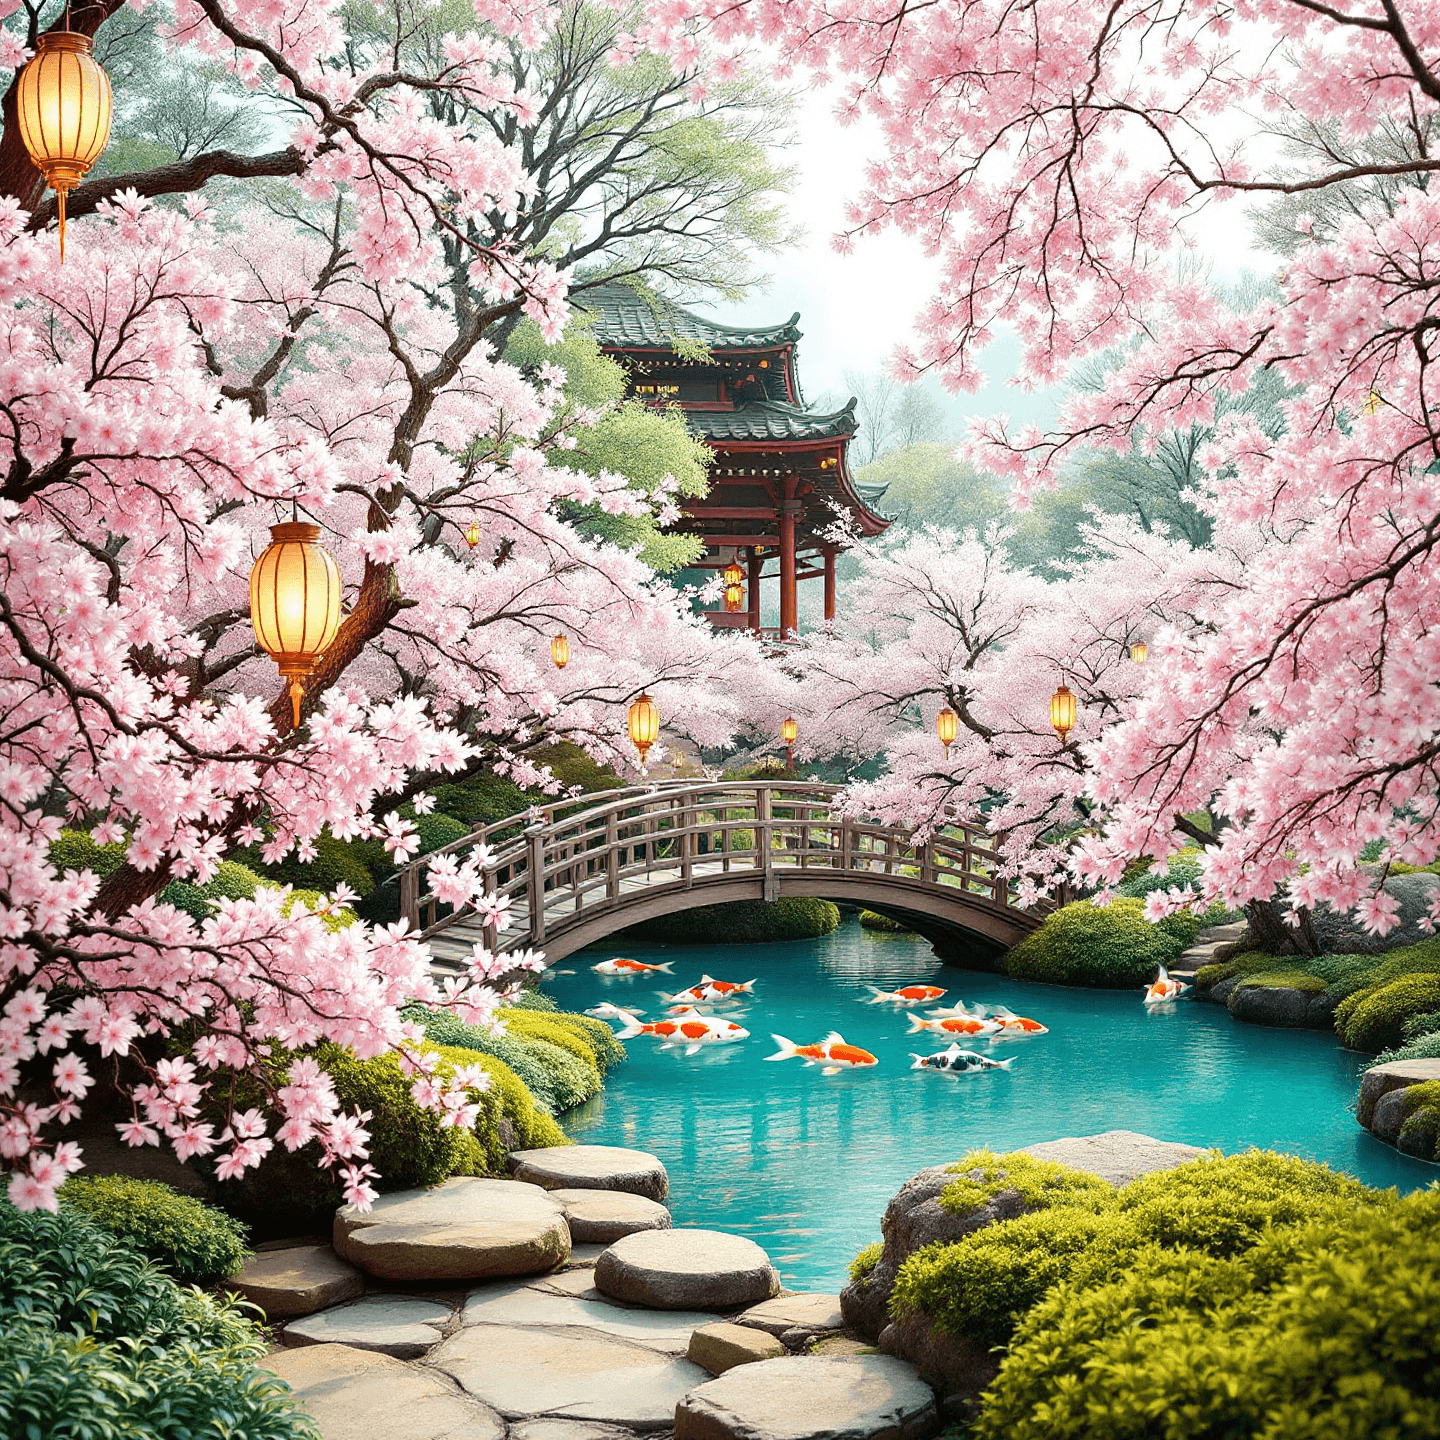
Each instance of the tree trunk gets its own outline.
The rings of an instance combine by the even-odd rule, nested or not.
[[[1309,910],[1302,906],[1298,913],[1298,923],[1293,925],[1286,920],[1275,901],[1257,900],[1247,903],[1245,909],[1251,934],[1265,952],[1280,955],[1294,955],[1312,957],[1319,953],[1318,941]]]

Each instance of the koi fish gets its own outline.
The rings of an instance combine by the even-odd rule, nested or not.
[[[930,985],[913,984],[888,992],[871,985],[867,986],[873,997],[867,1004],[893,1003],[907,1006],[937,1000],[947,992],[944,988]]]
[[[662,1048],[683,1047],[686,1055],[696,1054],[704,1045],[733,1042],[748,1038],[749,1031],[721,1017],[707,1016],[694,1009],[687,1009],[674,1017],[646,1023],[633,1014],[624,1014],[624,1027],[616,1033],[616,1038],[622,1040],[643,1036],[649,1036],[662,1040]]]
[[[996,1006],[990,1008],[990,1016],[1001,1024],[1001,1034],[1011,1037],[1044,1035],[1048,1033],[1048,1027],[1030,1018],[1017,1015],[1004,1006]]]
[[[849,1045],[838,1032],[833,1032],[817,1044],[798,1046],[782,1035],[772,1034],[772,1038],[780,1048],[776,1053],[765,1058],[771,1062],[797,1057],[803,1058],[807,1066],[820,1063],[824,1075],[836,1074],[843,1068],[865,1068],[878,1064],[877,1057],[860,1047]]]
[[[1174,1000],[1191,987],[1186,983],[1177,981],[1170,978],[1164,966],[1160,964],[1156,981],[1149,985],[1145,991],[1143,1003],[1147,1005],[1164,1003]]]
[[[616,957],[590,967],[596,974],[615,977],[634,977],[641,974],[658,973],[672,973],[673,962],[651,965],[630,958]]]
[[[953,1044],[944,1051],[925,1056],[911,1052],[912,1070],[933,1070],[956,1074],[980,1071],[998,1068],[1008,1070],[1013,1063],[1013,1057],[998,1061],[981,1055],[977,1052],[964,1049],[957,1044]]]
[[[999,1033],[1002,1027],[999,1021],[968,1013],[950,1014],[928,1017],[912,1014],[908,1017],[912,1034],[923,1031],[968,1036],[987,1036]]]
[[[707,975],[703,975],[701,981],[688,989],[672,995],[662,995],[662,999],[673,1005],[697,1005],[703,1003],[715,1003],[733,1000],[742,995],[752,995],[756,980],[741,983],[718,981]]]
[[[586,1010],[588,1016],[604,1019],[620,1019],[624,1023],[635,1019],[638,1012],[626,1009],[607,1001]]]

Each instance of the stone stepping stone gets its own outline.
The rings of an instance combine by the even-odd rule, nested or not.
[[[777,1337],[785,1337],[788,1346],[811,1336],[842,1329],[844,1324],[838,1295],[805,1293],[782,1296],[753,1307],[735,1318],[737,1324],[757,1328]],[[799,1332],[792,1341],[790,1332]]]
[[[549,1273],[570,1257],[570,1238],[561,1205],[533,1186],[512,1181],[457,1176],[432,1189],[403,1191],[378,1197],[368,1214],[347,1206],[337,1212],[334,1224],[335,1252],[374,1277],[396,1281],[450,1281]]]
[[[385,1355],[341,1345],[327,1344],[273,1352],[258,1362],[288,1383],[303,1408],[316,1422],[324,1440],[454,1440],[504,1440],[505,1426],[495,1412],[471,1397],[459,1393],[442,1377]]]
[[[716,1231],[686,1228],[638,1232],[616,1242],[596,1261],[596,1288],[612,1298],[661,1310],[717,1310],[749,1305],[774,1297],[780,1289],[779,1276],[765,1251],[749,1239]]]
[[[647,1152],[621,1147],[574,1145],[512,1152],[510,1162],[515,1179],[549,1190],[564,1189],[608,1190],[626,1192],[658,1202],[664,1201],[668,1193],[668,1174],[658,1158]]]
[[[634,1440],[634,1432],[623,1428],[596,1422],[541,1418],[518,1423],[510,1428],[510,1440]]]
[[[1120,1188],[1141,1175],[1172,1168],[1209,1153],[1202,1148],[1175,1142],[1166,1142],[1135,1132],[1115,1130],[1091,1136],[1063,1138],[1026,1147],[1018,1152],[1092,1173]]]
[[[550,1197],[562,1204],[573,1242],[579,1243],[608,1245],[630,1234],[645,1230],[671,1228],[672,1214],[664,1205],[640,1195],[618,1190],[576,1188],[549,1189]]]
[[[330,1245],[319,1244],[264,1251],[253,1255],[240,1272],[225,1283],[263,1310],[268,1320],[280,1320],[307,1315],[364,1294],[365,1278],[355,1267],[336,1256]]]
[[[432,1353],[429,1363],[454,1377],[466,1392],[512,1421],[543,1416],[596,1421],[643,1431],[671,1428],[680,1399],[708,1377],[692,1363],[583,1327],[476,1324],[466,1326]]]
[[[701,1312],[680,1312],[622,1308],[592,1294],[585,1297],[555,1293],[547,1281],[543,1286],[514,1285],[474,1291],[467,1299],[462,1314],[462,1326],[480,1324],[584,1328],[675,1356],[685,1355],[693,1329],[711,1322],[714,1316]]]
[[[686,1357],[716,1377],[737,1366],[780,1357],[786,1352],[779,1339],[760,1330],[726,1322],[717,1322],[696,1329],[691,1336]]]
[[[1407,1088],[1411,1085],[1440,1078],[1440,1059],[1431,1058],[1403,1061],[1395,1061],[1371,1067],[1362,1077],[1356,1115],[1359,1124],[1371,1129],[1377,1105],[1383,1096],[1395,1090]]]
[[[917,1440],[932,1433],[937,1423],[934,1394],[905,1363],[886,1355],[845,1357],[785,1357],[737,1367],[689,1392],[681,1401],[675,1413],[675,1440],[887,1440]]]
[[[301,1346],[334,1343],[386,1354],[399,1359],[417,1359],[439,1342],[443,1330],[453,1315],[449,1307],[433,1301],[378,1295],[290,1323],[283,1333],[284,1344]]]

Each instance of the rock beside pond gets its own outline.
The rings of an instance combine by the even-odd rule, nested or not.
[[[883,1352],[906,1360],[926,1383],[932,1386],[938,1395],[941,1415],[948,1420],[963,1418],[970,1403],[993,1381],[999,1370],[999,1359],[990,1346],[965,1336],[940,1331],[932,1327],[926,1316],[915,1314],[887,1324],[881,1333],[879,1347]]]
[[[305,1316],[361,1295],[366,1287],[362,1272],[337,1256],[329,1245],[300,1245],[289,1248],[264,1251],[253,1255],[241,1271],[225,1283],[261,1309],[269,1320],[281,1320]]]
[[[285,1345],[300,1346],[334,1343],[387,1354],[398,1359],[417,1359],[441,1341],[441,1330],[449,1324],[452,1313],[448,1306],[423,1299],[378,1295],[293,1322],[284,1329],[283,1338]]]
[[[573,1242],[610,1244],[626,1235],[644,1230],[670,1228],[672,1224],[671,1212],[662,1204],[643,1196],[619,1190],[561,1188],[548,1191],[550,1196],[562,1205]]]
[[[720,1310],[749,1305],[775,1296],[780,1288],[779,1276],[764,1249],[746,1238],[715,1231],[686,1228],[640,1232],[617,1241],[598,1260],[595,1270],[596,1289],[613,1298],[661,1310]]]
[[[798,1348],[798,1342],[815,1335],[841,1329],[845,1322],[841,1311],[839,1295],[806,1293],[781,1296],[753,1307],[735,1318],[738,1324],[760,1329],[785,1340],[787,1348]]]
[[[409,1365],[385,1355],[335,1344],[327,1344],[274,1352],[259,1362],[288,1383],[304,1411],[314,1419],[324,1440],[504,1440],[505,1426],[497,1414],[480,1402],[458,1392],[444,1377]]]
[[[1384,882],[1383,889],[1400,903],[1397,925],[1383,936],[1368,933],[1353,912],[1335,911],[1323,902],[1315,906],[1311,916],[1323,954],[1373,954],[1415,944],[1429,937],[1422,925],[1435,892],[1440,885],[1440,877],[1426,872],[1401,876],[1392,876]]]
[[[668,1195],[668,1174],[658,1158],[647,1152],[621,1147],[576,1145],[517,1151],[509,1157],[515,1179],[547,1189],[587,1189],[621,1191],[662,1203]]]
[[[1433,1058],[1390,1062],[1371,1067],[1362,1077],[1356,1118],[1363,1127],[1371,1128],[1375,1109],[1381,1097],[1392,1091],[1428,1081],[1440,1079],[1440,1058]]]
[[[348,1205],[335,1216],[335,1251],[372,1276],[395,1281],[448,1281],[546,1273],[559,1267],[570,1255],[571,1243],[561,1204],[534,1186],[510,1181],[458,1176],[433,1189],[403,1191],[378,1197],[371,1211],[363,1213]]]
[[[739,1366],[687,1393],[675,1411],[675,1440],[920,1440],[936,1428],[936,1410],[933,1392],[904,1363],[886,1355],[846,1357],[788,1357]]]
[[[1167,1142],[1134,1132],[1115,1130],[1096,1135],[1064,1138],[1025,1147],[1020,1151],[1037,1159],[1061,1164],[1096,1175],[1119,1188],[1143,1175],[1172,1168],[1207,1154],[1203,1148],[1175,1142]]]
[[[715,1377],[739,1365],[753,1363],[783,1356],[786,1350],[779,1339],[762,1331],[732,1323],[716,1322],[696,1329],[691,1336],[686,1357]]]
[[[1370,1127],[1371,1133],[1384,1142],[1393,1145],[1397,1143],[1406,1112],[1405,1089],[1397,1089],[1382,1095],[1374,1107]]]
[[[1332,1027],[1337,1001],[1323,991],[1308,991],[1296,988],[1258,984],[1243,980],[1230,990],[1227,1005],[1232,1016],[1247,1023],[1294,1028],[1328,1029]]]

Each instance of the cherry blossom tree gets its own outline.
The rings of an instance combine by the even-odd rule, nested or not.
[[[565,320],[566,276],[517,247],[479,243],[467,218],[514,208],[528,185],[521,164],[500,139],[437,119],[436,97],[524,117],[535,102],[509,78],[511,48],[543,42],[546,7],[496,0],[414,72],[347,45],[340,4],[311,0],[287,8],[181,0],[173,40],[289,92],[298,118],[280,155],[184,161],[143,185],[149,197],[191,191],[210,175],[267,176],[266,187],[218,216],[196,195],[160,206],[131,189],[81,195],[63,269],[35,174],[17,159],[13,124],[0,140],[0,403],[8,452],[0,505],[0,1162],[16,1205],[54,1207],[57,1185],[84,1160],[64,1133],[100,1074],[134,1096],[125,1140],[212,1160],[222,1179],[239,1175],[277,1145],[312,1148],[362,1206],[373,1196],[363,1117],[344,1113],[308,1047],[332,1039],[363,1058],[398,1051],[414,1073],[414,1096],[458,1125],[473,1123],[484,1074],[464,1067],[442,1079],[397,1010],[411,998],[453,1006],[472,1023],[491,1023],[536,955],[496,957],[477,946],[467,975],[435,985],[424,946],[404,928],[347,923],[343,890],[312,912],[278,889],[231,903],[200,925],[157,897],[172,877],[204,882],[237,844],[306,855],[323,828],[339,838],[380,835],[399,860],[416,845],[394,802],[483,762],[544,784],[527,753],[543,736],[568,736],[619,762],[625,702],[647,687],[676,726],[719,744],[760,655],[746,636],[718,637],[631,551],[583,535],[558,517],[565,505],[677,517],[665,479],[641,494],[622,477],[556,463],[590,415],[562,403],[560,370],[526,376],[497,358],[486,335],[497,319],[524,312],[554,339]],[[300,722],[250,631],[247,577],[270,524],[300,511],[320,523],[345,579],[345,619],[307,682]],[[126,846],[127,863],[105,879],[52,865],[49,850],[65,820]],[[496,915],[474,857],[433,867],[434,893]],[[266,1104],[241,1111],[207,1091],[221,1066],[265,1085]],[[264,1058],[276,1044],[299,1053],[282,1085],[267,1080]],[[554,630],[570,634],[576,659],[561,673],[549,661]],[[116,7],[106,2],[73,13],[91,31]],[[447,286],[456,246],[466,253],[467,285]],[[19,65],[27,52],[9,30],[3,60]]]
[[[1433,366],[1440,225],[1433,133],[1440,92],[1440,10],[1425,0],[1028,0],[954,0],[919,8],[874,0],[672,0],[651,8],[646,39],[679,50],[708,38],[739,51],[760,38],[785,62],[831,82],[838,118],[873,117],[885,146],[854,199],[842,245],[888,224],[918,236],[938,257],[942,277],[899,368],[969,390],[981,382],[980,356],[998,324],[1013,325],[1024,343],[1023,384],[1053,384],[1078,360],[1121,342],[1134,346],[1099,393],[1072,396],[1054,432],[1014,431],[1001,416],[980,427],[971,457],[1013,480],[1020,502],[1082,446],[1127,453],[1134,438],[1215,426],[1215,438],[1198,458],[1215,488],[1216,545],[1254,556],[1233,583],[1213,587],[1187,632],[1161,638],[1142,693],[1096,748],[1093,794],[1111,816],[1106,836],[1085,847],[1082,866],[1093,879],[1113,880],[1128,855],[1170,853],[1178,817],[1208,807],[1219,821],[1206,864],[1207,897],[1264,908],[1279,896],[1295,923],[1268,927],[1272,943],[1309,948],[1305,910],[1318,901],[1354,906],[1377,932],[1393,923],[1393,906],[1358,859],[1369,841],[1406,862],[1435,857],[1440,707],[1432,572],[1440,522]],[[1283,247],[1276,289],[1235,310],[1220,304],[1177,257],[1202,214],[1212,233],[1246,234],[1246,203],[1266,208],[1257,238]],[[1273,371],[1287,389],[1282,433],[1264,432],[1232,404]]]

